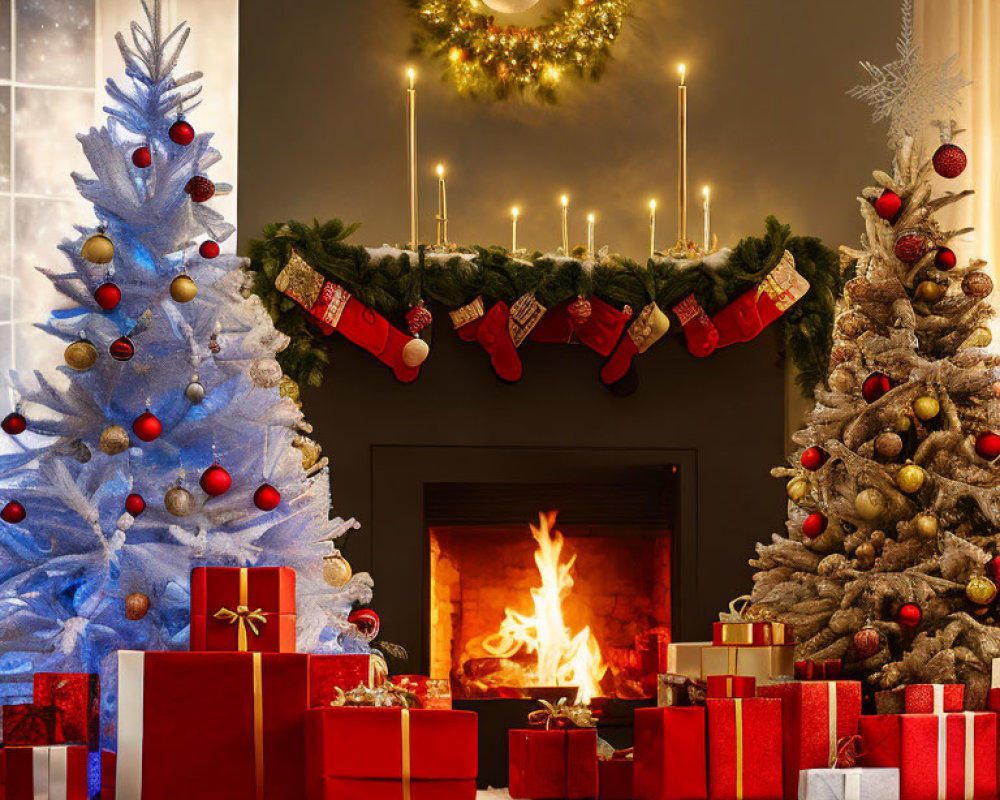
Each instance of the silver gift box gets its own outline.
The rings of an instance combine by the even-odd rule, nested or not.
[[[899,768],[852,768],[850,769],[813,769],[800,771],[798,795],[799,800],[900,800],[900,785]]]

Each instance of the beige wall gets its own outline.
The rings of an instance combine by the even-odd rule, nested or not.
[[[858,59],[890,60],[898,25],[898,3],[884,0],[638,0],[603,81],[571,93],[557,107],[469,102],[438,81],[438,65],[407,56],[412,18],[403,0],[284,0],[279,13],[271,0],[243,0],[241,5],[240,156],[240,236],[243,243],[270,220],[338,216],[364,224],[355,241],[373,244],[402,241],[407,235],[403,69],[411,63],[418,71],[423,234],[431,235],[432,169],[439,160],[448,164],[451,233],[464,243],[508,243],[508,208],[516,202],[523,210],[518,239],[528,247],[553,248],[558,238],[557,195],[564,191],[572,195],[573,242],[582,240],[585,213],[596,212],[598,240],[627,255],[641,258],[647,245],[647,201],[655,196],[660,202],[660,229],[668,234],[675,227],[676,64],[689,64],[691,186],[713,185],[715,225],[723,243],[762,230],[763,217],[773,212],[799,232],[819,235],[833,245],[857,242],[861,227],[854,198],[874,169],[888,166],[884,132],[870,124],[868,109],[844,95],[862,76]],[[690,211],[700,221],[700,207]]]

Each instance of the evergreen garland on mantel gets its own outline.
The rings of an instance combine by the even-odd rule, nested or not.
[[[376,251],[344,241],[357,227],[334,219],[309,225],[295,221],[266,225],[263,239],[250,242],[251,291],[259,296],[278,329],[290,337],[290,345],[277,356],[286,374],[301,384],[319,387],[329,360],[323,335],[294,301],[276,289],[274,282],[294,249],[315,269],[332,281],[344,285],[357,299],[405,330],[405,312],[420,300],[444,310],[454,310],[482,295],[487,306],[500,300],[510,303],[530,291],[549,309],[575,296],[596,297],[621,307],[627,305],[637,311],[653,300],[666,311],[692,292],[710,315],[762,281],[787,248],[794,256],[798,272],[808,280],[811,290],[778,320],[780,357],[789,354],[799,373],[798,386],[809,397],[817,383],[825,379],[831,346],[835,306],[850,275],[841,272],[838,254],[813,237],[791,236],[790,228],[772,216],[767,218],[765,236],[743,238],[720,267],[653,257],[644,265],[617,255],[602,264],[538,253],[515,257],[502,248],[473,247],[474,256],[430,254],[422,249],[415,260],[408,253],[380,256]],[[677,324],[670,331],[683,332]]]

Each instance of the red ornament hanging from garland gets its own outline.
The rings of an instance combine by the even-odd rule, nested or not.
[[[935,267],[941,271],[948,271],[954,268],[957,263],[957,257],[952,249],[945,247],[939,247],[935,255]]]
[[[26,419],[23,415],[16,411],[7,415],[0,424],[3,431],[9,435],[15,436],[24,432],[27,426]]]
[[[187,146],[195,139],[195,132],[193,128],[189,123],[182,119],[179,119],[172,124],[169,130],[169,138],[175,143],[182,146]]]
[[[221,466],[217,462],[203,472],[200,481],[201,487],[206,494],[213,497],[222,495],[230,489],[232,484],[232,479],[228,472]]]
[[[424,329],[431,325],[433,321],[433,317],[430,310],[421,299],[406,312],[405,318],[410,332],[412,336],[417,336]]]
[[[593,313],[593,305],[590,300],[582,295],[578,295],[576,299],[569,304],[567,311],[571,319],[576,326],[581,326],[587,322]]]
[[[200,203],[206,202],[214,196],[216,188],[214,183],[206,177],[198,175],[191,178],[185,186],[185,191],[190,195],[193,202]]]
[[[989,461],[993,461],[1000,457],[1000,435],[990,431],[984,431],[977,436],[975,446],[976,453],[981,457]]]
[[[0,512],[0,519],[10,524],[17,524],[23,521],[26,517],[26,509],[19,501],[9,501]]]
[[[826,529],[828,521],[825,515],[817,511],[808,515],[803,522],[802,529],[803,535],[810,539],[814,539],[820,536]]]
[[[890,379],[884,373],[878,372],[874,372],[866,378],[862,386],[862,395],[866,402],[873,403],[890,391],[892,387]]]
[[[253,501],[256,507],[263,511],[269,511],[273,510],[280,504],[281,496],[277,489],[266,483],[260,486],[254,493]]]
[[[126,511],[134,517],[137,517],[142,514],[146,507],[146,504],[142,496],[137,493],[131,493],[126,497],[125,504]]]
[[[889,221],[893,220],[902,208],[902,200],[898,194],[891,190],[886,189],[879,198],[875,200],[874,205],[876,213],[881,219]]]
[[[154,440],[159,437],[162,432],[162,424],[157,417],[147,410],[135,420],[132,427],[135,434],[142,441],[149,442]]]
[[[215,259],[220,253],[220,247],[217,242],[211,240],[207,240],[202,242],[199,248],[199,253],[202,258],[209,259]]]
[[[115,360],[124,362],[129,360],[134,356],[135,350],[134,344],[128,336],[122,336],[115,340],[109,347],[109,353]]]
[[[147,168],[152,164],[152,159],[150,150],[147,146],[142,146],[133,151],[131,158],[133,165],[141,170]]]
[[[105,311],[110,311],[115,309],[120,303],[122,296],[121,290],[115,283],[108,281],[97,287],[94,292],[94,299],[100,308]]]
[[[933,156],[932,161],[935,172],[942,177],[950,179],[956,178],[963,173],[967,165],[967,157],[962,148],[952,143],[944,143],[936,150]]]
[[[901,625],[908,628],[916,627],[920,622],[922,618],[922,612],[919,606],[914,603],[906,603],[901,606],[897,613],[897,622]]]
[[[810,471],[815,471],[819,469],[824,465],[828,458],[828,454],[820,447],[813,446],[803,451],[800,457],[800,462],[802,467]]]
[[[923,257],[927,250],[928,243],[926,237],[920,234],[912,233],[907,233],[898,237],[895,244],[895,254],[898,259],[906,264],[910,264],[915,263]]]

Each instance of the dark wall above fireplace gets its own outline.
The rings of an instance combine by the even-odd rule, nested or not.
[[[413,448],[484,448],[523,451],[524,475],[545,475],[545,466],[532,456],[533,449],[571,450],[576,463],[584,467],[590,451],[660,451],[661,464],[671,464],[681,457],[691,467],[682,471],[695,499],[685,511],[686,528],[680,535],[694,544],[684,549],[681,580],[694,589],[691,597],[675,609],[675,639],[706,639],[709,624],[732,597],[749,590],[751,572],[747,564],[754,545],[782,527],[785,515],[783,486],[768,471],[783,460],[784,370],[776,363],[774,333],[767,331],[753,342],[721,350],[706,359],[695,359],[685,351],[682,337],[670,336],[637,360],[641,385],[632,397],[615,398],[598,382],[599,357],[583,348],[526,344],[522,351],[524,378],[514,386],[501,383],[492,375],[486,354],[477,346],[459,341],[443,318],[435,321],[431,355],[416,383],[401,386],[371,355],[334,336],[329,345],[332,366],[323,389],[304,391],[305,411],[331,463],[334,507],[339,514],[356,516],[364,526],[346,543],[345,554],[357,571],[371,569],[376,581],[374,608],[400,607],[389,599],[405,575],[422,571],[422,564],[408,553],[374,559],[375,542],[399,522],[396,493],[419,490],[423,498],[421,450],[404,457],[400,483],[387,482],[378,461]],[[383,614],[383,636],[419,649],[420,631],[412,630],[417,616]],[[423,519],[406,520],[408,528],[423,536]],[[548,481],[578,480],[553,471]],[[436,480],[461,481],[467,477],[450,475]]]

